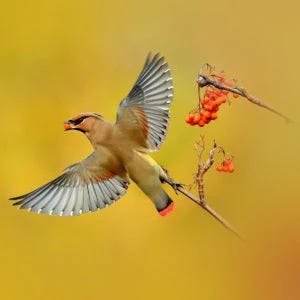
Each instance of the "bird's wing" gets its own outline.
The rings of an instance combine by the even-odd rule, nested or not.
[[[83,213],[92,212],[103,208],[113,203],[126,193],[129,181],[111,171],[97,163],[97,153],[95,152],[84,160],[67,168],[63,174],[50,182],[31,192],[25,195],[12,198],[10,200],[19,200],[13,205],[20,205],[20,208],[39,213],[43,213],[51,215],[70,216],[78,215]]]
[[[120,103],[118,111],[116,124],[121,126],[127,130],[127,133],[136,138],[140,144],[149,150],[154,151],[158,150],[165,138],[167,133],[168,127],[170,105],[173,97],[173,90],[171,74],[166,61],[158,54],[154,55],[153,57],[149,54],[142,70],[135,84],[125,99]]]

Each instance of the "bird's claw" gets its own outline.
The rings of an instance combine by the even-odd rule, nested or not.
[[[166,177],[165,175],[162,179],[161,177],[162,182],[167,182],[174,190],[177,195],[178,193],[179,188],[183,188],[184,184],[176,181],[170,177],[168,170],[167,170],[163,168],[163,172],[164,170]]]
[[[179,188],[182,188],[184,184],[183,184],[179,182],[174,181],[172,178],[168,178],[170,179],[169,185],[170,184],[174,190],[177,195],[178,193]]]

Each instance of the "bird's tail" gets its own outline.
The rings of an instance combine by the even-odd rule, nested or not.
[[[174,207],[174,203],[172,200],[165,191],[161,188],[156,194],[151,197],[151,199],[160,215],[163,216],[165,216],[172,211]]]

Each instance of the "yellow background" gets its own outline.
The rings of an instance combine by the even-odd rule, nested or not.
[[[251,92],[294,119],[299,121],[299,74],[300,70],[299,5],[297,1],[151,1],[6,1],[1,7],[0,52],[1,150],[0,231],[0,299],[239,299],[300,299],[300,268],[299,123],[287,125],[282,119],[241,99],[235,100],[231,106],[223,105],[219,119],[203,129],[188,126],[183,122],[187,114],[196,104],[197,98],[195,81],[200,67],[205,61],[225,70]],[[166,188],[176,203],[175,211],[166,218],[161,218],[145,195],[132,183],[124,199],[103,211],[72,218],[63,218],[32,214],[12,207],[7,198],[28,192],[56,176],[67,166],[87,156],[91,148],[86,138],[78,132],[63,132],[63,121],[82,111],[101,112],[107,119],[114,120],[119,101],[127,94],[143,65],[146,55],[150,51],[159,51],[167,58],[174,78],[175,94],[169,133],[163,148],[152,156],[169,170],[173,177],[184,183],[191,183],[197,161],[193,145],[201,133],[205,135],[208,144],[214,138],[235,156],[236,172],[231,175],[209,172],[206,178],[207,198],[211,205],[239,229],[247,238],[243,243],[221,226],[192,202]]]

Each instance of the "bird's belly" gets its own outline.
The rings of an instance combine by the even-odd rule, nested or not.
[[[139,185],[150,184],[154,182],[158,182],[162,171],[161,167],[151,157],[145,153],[133,150],[130,156],[126,160],[125,158],[124,166],[130,178]]]

